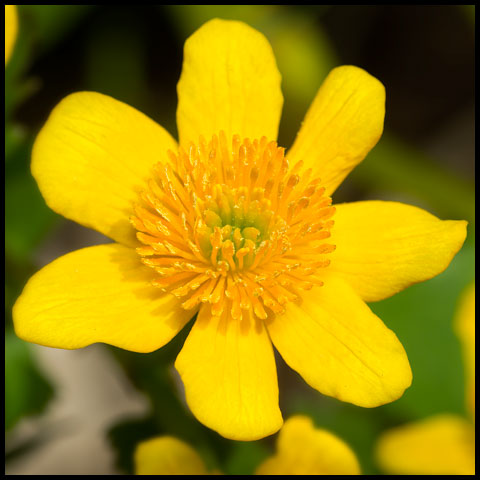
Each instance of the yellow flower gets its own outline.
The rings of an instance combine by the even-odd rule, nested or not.
[[[226,437],[251,441],[274,433],[282,427],[273,344],[292,368],[321,393],[368,408],[397,400],[412,381],[407,355],[397,338],[366,305],[443,272],[463,243],[466,229],[465,221],[442,221],[418,208],[394,202],[369,201],[331,206],[330,195],[376,143],[383,130],[385,92],[382,84],[363,70],[349,65],[333,69],[320,89],[288,154],[275,143],[283,100],[273,51],[263,35],[241,22],[217,20],[207,22],[187,40],[178,92],[177,118],[179,145],[163,128],[133,108],[99,93],[83,92],[68,96],[55,108],[36,139],[32,155],[32,172],[48,205],[58,213],[111,237],[116,243],[82,249],[59,258],[30,278],[12,313],[19,338],[51,347],[75,349],[100,341],[137,352],[151,352],[168,343],[198,311],[198,316],[175,363],[184,383],[187,403],[198,420]]]
[[[277,442],[277,453],[263,461],[257,468],[255,474],[260,475],[355,475],[360,474],[360,467],[357,458],[348,445],[331,433],[322,429],[316,429],[308,417],[297,415],[287,420],[280,432]],[[135,474],[140,475],[205,475],[222,473],[217,471],[209,472],[202,459],[194,449],[182,441],[173,437],[161,436],[140,443],[137,447],[135,453]]]
[[[475,419],[475,285],[473,282],[466,290],[461,298],[454,325],[457,335],[461,341],[464,360],[466,395],[465,394],[467,410],[471,413],[473,419]]]
[[[475,432],[474,425],[469,421],[459,416],[451,414],[440,414],[429,418],[394,428],[386,432],[380,437],[377,447],[377,456],[379,463],[385,471],[395,474],[457,475],[475,475]],[[465,292],[460,304],[455,323],[455,328],[463,346],[466,375],[466,394],[467,406],[473,418],[475,414],[474,400],[475,396],[475,288],[473,283]]]
[[[6,65],[11,55],[17,34],[18,25],[16,5],[5,5],[5,65]]]

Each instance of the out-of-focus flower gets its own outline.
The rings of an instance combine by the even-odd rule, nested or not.
[[[461,342],[465,369],[466,403],[467,409],[475,420],[475,284],[471,284],[464,293],[461,299],[454,324],[455,330]]]
[[[280,432],[277,441],[277,452],[258,466],[255,473],[261,475],[355,475],[360,474],[360,467],[357,459],[350,447],[336,436],[325,430],[315,428],[309,418],[298,415],[287,420]],[[163,436],[144,441],[138,445],[135,454],[135,462],[136,474],[145,475],[203,475],[221,473],[217,471],[209,472],[200,456],[194,449],[182,441],[173,437]]]
[[[347,444],[331,433],[325,430],[315,428],[312,422],[308,417],[300,416],[294,416],[285,422],[277,440],[277,453],[263,462],[256,470],[256,474],[263,475],[279,475],[283,474],[292,475],[353,475],[360,474],[360,466],[354,453]]]
[[[441,414],[426,419],[397,427],[386,432],[380,437],[377,449],[377,456],[379,463],[385,471],[395,474],[456,475],[473,475],[475,471],[475,436],[474,425],[469,421],[459,416],[451,414]],[[462,343],[464,355],[466,375],[466,395],[468,409],[474,419],[475,413],[474,399],[475,395],[475,288],[472,284],[463,295],[455,321],[455,329]]]
[[[5,5],[5,65],[6,65],[12,53],[16,38],[17,34],[18,26],[17,11],[15,5]]]
[[[187,40],[178,92],[177,118],[179,145],[163,128],[133,108],[99,93],[85,92],[70,95],[55,108],[34,143],[31,170],[48,205],[58,213],[113,238],[117,243],[82,249],[57,259],[30,279],[13,310],[16,333],[25,340],[56,348],[79,348],[99,341],[137,352],[150,352],[168,343],[198,311],[198,316],[175,363],[183,381],[188,405],[199,420],[225,437],[244,440],[258,439],[276,432],[282,424],[272,341],[287,363],[322,393],[367,408],[397,400],[411,383],[411,371],[405,351],[397,338],[364,303],[386,298],[411,284],[428,279],[443,271],[464,242],[466,225],[465,221],[441,221],[423,210],[397,202],[368,201],[331,206],[331,194],[376,143],[383,131],[385,92],[382,84],[359,67],[345,66],[334,69],[323,83],[288,154],[275,143],[283,100],[273,52],[264,36],[242,22],[217,20],[207,22]]]
[[[174,437],[166,436],[160,436],[141,442],[137,447],[135,453],[135,473],[138,475],[206,475],[214,473],[208,471],[206,466],[199,454],[190,446],[181,440]]]

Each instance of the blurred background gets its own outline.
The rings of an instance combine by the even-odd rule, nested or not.
[[[339,434],[358,455],[364,473],[380,473],[372,451],[379,434],[390,427],[445,411],[465,416],[464,373],[459,343],[451,327],[459,294],[474,277],[474,40],[475,14],[473,6],[105,6],[19,5],[19,35],[5,73],[5,296],[6,300],[5,379],[6,474],[110,474],[131,473],[133,449],[139,441],[158,434],[176,435],[197,447],[207,463],[227,473],[248,474],[272,451],[276,437],[248,443],[226,440],[199,424],[185,406],[180,385],[172,366],[186,336],[188,328],[167,346],[151,354],[136,354],[100,344],[72,352],[25,344],[12,333],[11,307],[32,273],[59,256],[85,246],[109,242],[105,237],[59,217],[46,207],[29,170],[31,148],[35,137],[51,110],[63,97],[75,91],[92,90],[107,94],[134,106],[156,120],[175,136],[176,85],[181,69],[184,40],[207,20],[216,17],[242,20],[264,33],[272,44],[283,80],[282,87],[285,99],[279,138],[280,145],[290,147],[307,109],[321,83],[332,67],[346,63],[360,66],[382,81],[387,90],[387,110],[384,136],[365,161],[352,172],[334,196],[334,203],[367,199],[396,200],[419,206],[444,219],[465,219],[469,221],[467,243],[442,275],[369,307],[398,335],[409,356],[414,378],[412,387],[395,403],[374,409],[364,409],[322,396],[311,388],[277,356],[281,408],[285,418],[295,413],[308,413],[318,425]]]

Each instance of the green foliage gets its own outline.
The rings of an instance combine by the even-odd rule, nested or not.
[[[102,22],[93,22],[89,32],[85,68],[87,76],[86,80],[87,88],[113,97],[144,111],[148,103],[146,81],[146,51],[144,47],[144,26],[139,22],[114,12],[110,22],[107,26]]]
[[[40,372],[34,362],[29,345],[16,337],[14,333],[9,331],[5,337],[5,426],[6,430],[10,430],[20,419],[28,415],[39,414],[53,396],[53,389]]]
[[[413,383],[402,398],[392,404],[383,407],[389,414],[406,416],[410,419],[417,419],[443,412],[450,412],[466,415],[465,406],[464,369],[459,341],[453,330],[453,322],[460,294],[474,278],[475,253],[473,246],[465,245],[445,272],[431,280],[411,287],[389,299],[370,305],[372,309],[397,335],[404,346],[410,361],[414,378]]]
[[[474,28],[475,25],[475,5],[459,5],[465,15],[471,23]]]
[[[58,219],[57,215],[47,207],[32,176],[20,168],[11,168],[8,172],[5,187],[5,248],[10,258],[18,261],[31,260],[31,255],[35,248],[45,236]],[[18,161],[17,166],[23,160],[11,154],[9,161],[13,164]],[[30,144],[26,144],[29,152]]]
[[[150,417],[139,419],[130,419],[116,424],[108,433],[108,438],[115,450],[116,454],[116,464],[119,469],[128,474],[134,474],[134,454],[136,447],[140,442],[158,435],[154,418],[151,415]]]
[[[250,475],[254,474],[257,467],[268,457],[273,454],[273,449],[268,449],[266,446],[264,441],[255,441],[251,442],[232,442],[232,447],[228,457],[223,467],[224,473],[228,475]]]
[[[20,26],[22,35],[30,35],[34,36],[37,48],[41,50],[46,50],[52,46],[59,42],[75,28],[77,24],[94,6],[90,5],[19,5]]]

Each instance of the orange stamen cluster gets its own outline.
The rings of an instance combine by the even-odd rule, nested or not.
[[[144,204],[135,207],[135,215],[130,219],[138,231],[137,237],[144,245],[137,249],[143,263],[155,269],[158,275],[154,285],[181,298],[184,309],[192,309],[203,303],[210,304],[213,316],[229,312],[234,319],[240,319],[245,311],[253,312],[259,318],[266,319],[268,312],[283,313],[285,303],[299,298],[299,289],[309,289],[323,284],[319,276],[322,268],[328,266],[329,262],[325,255],[333,251],[335,246],[325,242],[333,224],[331,218],[335,210],[318,179],[311,179],[311,169],[301,172],[302,161],[290,167],[282,149],[264,137],[253,141],[234,136],[230,146],[224,132],[207,143],[202,137],[197,145],[191,143],[187,150],[180,148],[177,155],[169,151],[170,162],[156,164],[154,168],[155,177],[149,180],[148,187],[141,195]]]

